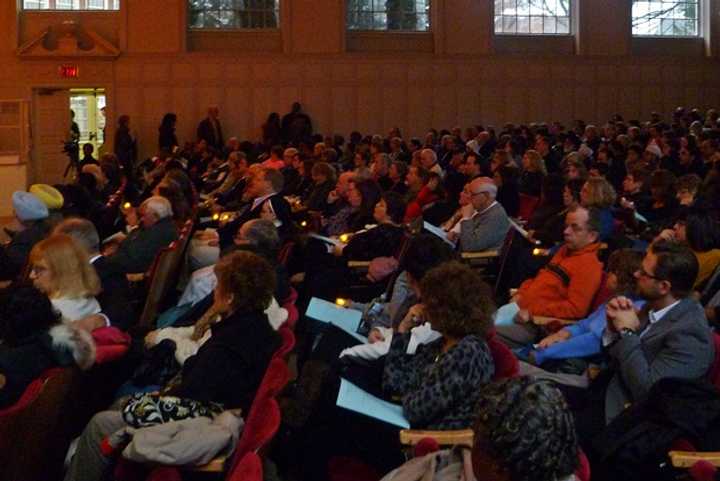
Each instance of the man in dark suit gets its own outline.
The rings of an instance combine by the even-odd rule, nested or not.
[[[653,243],[636,274],[639,295],[648,302],[640,312],[634,311],[630,300],[624,297],[615,298],[608,303],[607,312],[608,325],[602,339],[614,366],[614,373],[605,392],[605,419],[608,423],[625,409],[628,404],[639,401],[645,397],[656,382],[664,378],[698,379],[706,375],[714,358],[712,335],[701,304],[689,297],[698,271],[697,259],[688,247],[665,241]]]
[[[158,196],[153,196],[144,201],[138,208],[141,225],[127,236],[120,244],[116,252],[106,258],[108,272],[125,274],[132,273],[144,273],[149,269],[158,252],[178,238],[178,233],[172,217],[172,207],[166,198]]]
[[[290,206],[280,194],[284,185],[284,176],[279,170],[271,168],[263,168],[253,175],[245,191],[244,197],[253,200],[238,212],[234,219],[218,229],[220,249],[223,249],[233,244],[233,239],[240,226],[249,220],[260,218],[262,211],[263,205],[269,202],[271,206],[270,210],[274,213],[278,230],[282,232],[292,224]]]
[[[222,132],[222,128],[219,119],[219,108],[216,106],[210,106],[208,109],[208,116],[198,124],[197,135],[198,140],[205,140],[209,146],[220,152],[224,146],[224,141]]]

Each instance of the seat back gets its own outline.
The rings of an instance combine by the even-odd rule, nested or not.
[[[292,255],[295,246],[295,242],[291,241],[287,241],[281,248],[278,254],[278,260],[279,264],[286,267]]]
[[[278,329],[278,333],[282,339],[282,343],[279,349],[275,352],[274,357],[282,358],[282,359],[286,358],[293,349],[296,343],[296,339],[292,329],[289,325],[283,325]]]
[[[494,335],[486,340],[488,346],[491,352],[494,363],[495,371],[492,381],[498,381],[504,379],[516,377],[519,373],[519,363],[517,358],[510,349]]]
[[[283,325],[293,331],[295,330],[295,327],[299,318],[299,311],[295,305],[298,295],[296,290],[291,287],[290,290],[290,294],[287,299],[282,301],[282,307],[286,309],[288,317]]]
[[[149,288],[144,307],[138,323],[141,330],[148,330],[154,327],[153,323],[163,308],[169,294],[176,285],[182,269],[184,256],[188,245],[193,226],[192,221],[187,221],[180,234],[179,238],[158,253],[151,269],[149,279]]]
[[[714,349],[715,349],[713,362],[708,372],[708,379],[720,392],[720,334],[713,332],[712,335],[713,339]]]
[[[71,421],[73,413],[72,390],[78,386],[75,382],[77,371],[71,368],[56,368],[48,371],[42,375],[38,383],[32,383],[31,393],[27,390],[21,405],[16,405],[3,411],[3,415],[0,419],[0,442],[4,444],[0,452],[0,479],[15,480],[48,480],[61,478],[64,455],[71,438]]]
[[[540,198],[538,197],[527,195],[529,194],[519,193],[519,205],[517,217],[524,220],[529,220],[532,215],[534,211],[540,203]]]
[[[280,425],[281,415],[279,406],[276,399],[272,397],[256,398],[246,420],[242,435],[238,443],[234,457],[233,470],[236,462],[250,452],[257,452],[269,443],[277,431]]]
[[[229,481],[263,481],[263,472],[262,461],[256,452],[250,452],[245,454],[241,460],[229,471],[226,480]]]
[[[607,287],[607,272],[603,271],[602,273],[600,285],[593,298],[588,315],[592,313],[596,310],[603,304],[609,300],[612,294],[610,290]]]
[[[285,360],[281,357],[274,355],[268,366],[262,381],[255,396],[255,400],[277,396],[287,383],[290,377],[289,369]],[[254,402],[251,411],[254,407],[255,401]]]

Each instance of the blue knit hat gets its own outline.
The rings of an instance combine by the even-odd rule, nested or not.
[[[21,221],[27,221],[43,219],[47,218],[49,214],[47,206],[36,196],[28,192],[22,191],[17,191],[13,193],[12,200],[14,210],[17,218]]]

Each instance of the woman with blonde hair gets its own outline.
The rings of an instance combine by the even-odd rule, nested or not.
[[[601,212],[601,221],[600,240],[605,241],[612,235],[614,228],[614,218],[612,212],[612,208],[616,199],[616,194],[614,188],[606,179],[599,177],[588,178],[584,184],[580,192],[580,202],[583,207],[588,208],[594,207]]]
[[[89,255],[83,247],[69,236],[64,234],[55,234],[35,245],[29,256],[30,268],[29,276],[35,287],[48,296],[54,308],[61,314],[63,322],[70,322],[80,320],[100,312],[100,306],[94,296],[100,292],[100,281],[95,270],[89,261]]]
[[[524,194],[536,197],[540,197],[542,189],[543,180],[547,173],[544,160],[537,150],[527,150],[522,158],[522,172],[520,180],[520,192]]]

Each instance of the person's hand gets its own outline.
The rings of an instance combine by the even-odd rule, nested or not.
[[[459,236],[459,235],[457,232],[453,231],[448,231],[446,236],[448,240],[452,242],[456,242],[458,240]]]
[[[635,207],[634,202],[628,201],[625,197],[621,197],[620,204],[623,208],[631,210],[635,210]]]
[[[339,199],[339,196],[336,190],[333,190],[329,192],[327,198],[327,203],[330,204],[334,203],[335,202]]]
[[[663,229],[658,235],[655,240],[655,241],[660,240],[664,240],[668,241],[673,242],[676,240],[675,231],[672,229]]]
[[[129,208],[124,209],[123,213],[126,221],[126,224],[130,226],[138,226],[139,220],[136,209],[132,207]]]
[[[623,296],[619,296],[609,301],[606,308],[606,313],[609,327],[616,332],[619,332],[623,329],[630,329],[634,331],[638,330],[640,326],[640,322],[631,300]]]
[[[718,319],[717,320],[716,308],[713,306],[707,306],[709,307],[705,307],[705,314],[707,319],[710,324],[712,324],[716,323]]]
[[[463,219],[468,219],[472,217],[475,212],[475,209],[472,203],[469,203],[461,207],[461,214]]]
[[[527,238],[529,242],[533,243],[533,244],[537,242],[537,240],[534,236],[535,232],[535,230],[530,229],[532,230],[527,230]]]
[[[157,339],[159,330],[153,330],[149,332],[148,332],[144,339],[145,345],[145,346],[150,347],[155,346],[157,343]]]
[[[520,309],[514,318],[515,323],[521,324],[525,324],[530,322],[532,318],[531,314],[530,314],[529,310],[525,309]]]
[[[408,332],[413,328],[422,323],[424,319],[424,304],[414,304],[408,311],[406,315],[399,325],[398,330],[399,333],[404,333]]]
[[[104,317],[98,314],[93,314],[82,319],[78,320],[72,322],[72,325],[89,333],[98,328],[106,326],[106,322]]]
[[[385,339],[380,330],[376,328],[373,328],[368,335],[368,342],[369,344],[373,344],[377,342],[383,342]]]
[[[564,329],[559,331],[542,339],[538,344],[538,348],[545,349],[549,347],[554,344],[562,342],[570,338],[570,332]]]

